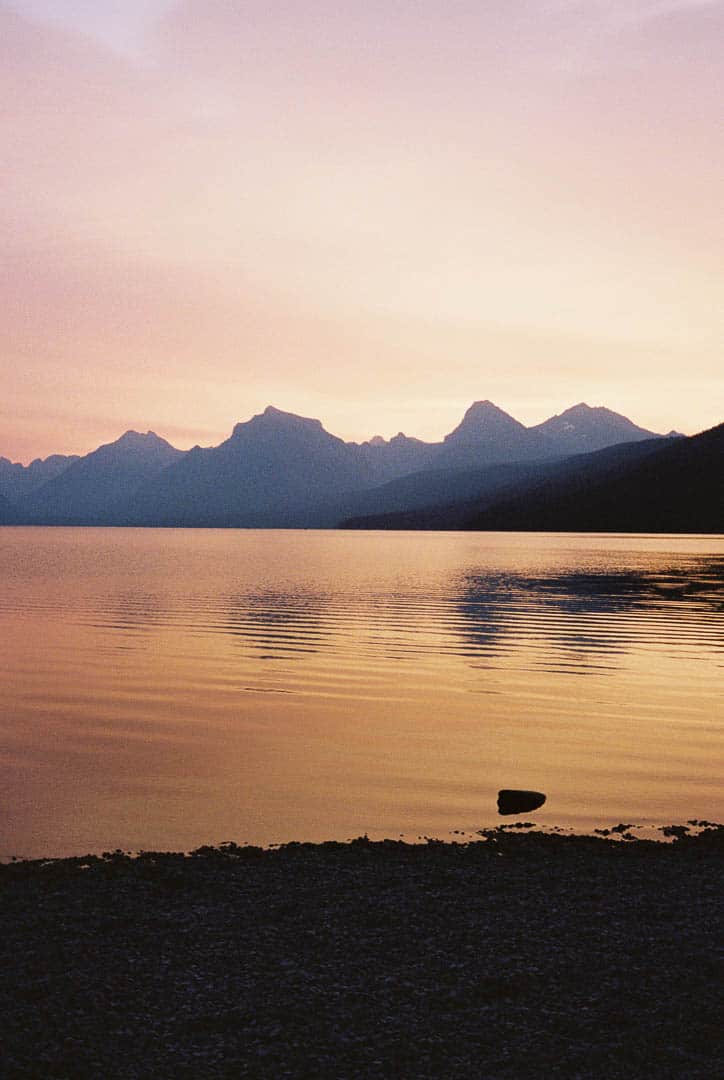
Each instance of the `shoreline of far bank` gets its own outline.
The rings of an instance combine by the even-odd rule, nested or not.
[[[10,863],[0,867],[0,921],[4,944],[0,1046],[10,1077],[363,1077],[616,1077],[709,1078],[724,1064],[720,1033],[721,977],[715,950],[724,882],[724,827],[706,823],[697,835],[674,825],[673,843],[497,828],[471,843],[378,841],[291,843],[270,850],[232,844],[201,848],[191,855],[153,852]]]

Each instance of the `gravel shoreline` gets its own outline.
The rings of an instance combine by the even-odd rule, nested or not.
[[[711,825],[695,836],[684,831],[670,844],[489,829],[477,843],[409,845],[396,841],[286,845],[272,850],[226,845],[185,855],[158,852],[0,865],[0,1073],[3,1078],[291,1077],[296,1078],[605,1078],[694,1078],[724,1075],[721,944],[724,827]]]

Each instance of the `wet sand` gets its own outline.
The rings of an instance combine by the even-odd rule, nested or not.
[[[205,848],[190,856],[154,853],[11,864],[0,867],[0,1055],[3,1077],[286,1077],[505,1078],[509,1077],[694,1078],[724,1075],[722,1040],[721,898],[724,893],[724,827],[710,827],[667,844],[501,830],[474,843],[411,845],[391,841],[288,845],[274,850],[240,847]]]

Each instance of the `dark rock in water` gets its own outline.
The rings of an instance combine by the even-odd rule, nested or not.
[[[540,792],[525,790],[518,790],[504,789],[499,791],[497,804],[499,815],[508,815],[533,812],[546,802],[546,795]]]

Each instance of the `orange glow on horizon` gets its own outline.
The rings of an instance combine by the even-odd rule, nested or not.
[[[720,184],[724,159],[717,130],[720,114],[724,7],[701,0],[493,5],[325,1],[312,5],[227,4],[217,0],[151,0],[111,15],[74,1],[59,10],[45,0],[14,0],[0,8],[0,88],[5,104],[2,137],[6,170],[0,215],[4,240],[2,455],[22,461],[56,452],[83,453],[131,428],[155,430],[180,447],[215,444],[267,404],[321,419],[328,431],[354,441],[402,431],[432,442],[452,430],[471,401],[487,397],[528,425],[582,401],[609,406],[651,430],[696,432],[722,421]]]

